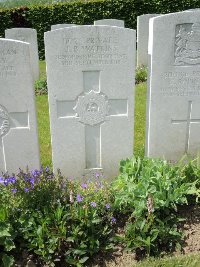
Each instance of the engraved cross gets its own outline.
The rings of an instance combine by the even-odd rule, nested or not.
[[[6,160],[6,155],[4,141],[4,137],[9,133],[10,129],[16,129],[29,128],[29,125],[28,112],[11,112],[9,113],[5,107],[1,105],[0,106],[0,151],[1,149],[2,153],[0,153],[0,169],[6,171],[7,171]]]
[[[63,101],[57,100],[57,117],[60,119],[75,118],[85,125],[85,160],[86,158],[85,167],[85,172],[94,170],[102,172],[101,147],[101,124],[108,120],[113,116],[128,116],[128,99],[109,99],[106,95],[101,92],[100,83],[100,71],[83,71],[83,92],[78,96],[76,100],[72,101]]]
[[[174,124],[186,123],[186,130],[185,147],[185,153],[188,153],[189,148],[190,136],[190,128],[192,123],[200,123],[200,119],[192,119],[192,105],[193,105],[192,101],[188,101],[188,105],[187,118],[185,119],[173,120],[172,118],[171,123]]]

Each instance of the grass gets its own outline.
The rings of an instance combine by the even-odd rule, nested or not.
[[[48,102],[48,98],[46,95],[36,96],[36,104],[38,121],[39,135],[41,162],[43,166],[52,166],[51,149],[50,134],[49,117]],[[146,99],[146,83],[142,83],[137,85],[136,84],[135,107],[135,128],[134,153],[137,155],[142,156],[144,155],[145,121]],[[40,79],[45,79],[46,77],[45,66],[45,62],[41,60],[40,65]]]
[[[51,148],[50,129],[49,117],[48,102],[48,97],[45,95],[41,95],[43,96],[37,96],[36,99],[37,118],[38,120],[39,139],[40,147],[40,152],[41,162],[43,166],[48,166],[52,167],[52,159],[51,155],[52,153]]]
[[[143,156],[144,154],[145,135],[145,131],[146,111],[146,83],[141,83],[137,85],[136,84],[135,99],[135,112],[134,135],[134,154],[138,156]]]
[[[42,80],[46,79],[46,62],[44,61],[40,61],[40,80]]]
[[[200,254],[193,254],[189,255],[180,256],[172,257],[166,257],[162,259],[158,259],[150,258],[139,263],[135,265],[133,265],[133,267],[137,266],[138,267],[176,267],[200,267]]]

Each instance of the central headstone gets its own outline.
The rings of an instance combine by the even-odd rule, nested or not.
[[[52,140],[53,160],[54,171],[58,168],[66,175],[80,178],[86,175],[92,175],[96,172],[102,173],[109,179],[113,178],[118,172],[118,166],[120,159],[132,156],[133,146],[134,87],[135,37],[135,30],[106,26],[99,27],[91,26],[78,26],[76,27],[63,29],[45,33],[46,58],[49,95],[50,115]]]
[[[196,156],[200,148],[200,54],[200,11],[188,11],[161,16],[150,20],[150,30],[149,51],[150,59],[149,80],[149,86],[147,132],[147,139],[146,152],[148,156],[161,157],[173,161],[177,161],[185,154]]]

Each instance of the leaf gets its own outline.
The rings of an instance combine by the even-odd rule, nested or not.
[[[8,255],[4,253],[2,257],[2,261],[4,265],[4,267],[9,267],[13,266],[14,262],[14,258],[12,256],[8,256]]]
[[[88,257],[84,257],[78,261],[80,262],[78,263],[84,263],[90,258]]]
[[[2,226],[0,226],[0,237],[4,237],[8,236],[7,237],[12,235],[10,234],[9,231],[8,227]]]
[[[69,242],[74,242],[74,238],[73,237],[69,237],[65,240]]]
[[[4,243],[5,247],[5,250],[8,251],[13,250],[11,249],[15,248],[14,241],[13,243],[12,239],[8,238],[6,238]]]

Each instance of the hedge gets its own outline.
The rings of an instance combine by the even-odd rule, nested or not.
[[[4,37],[5,29],[15,27],[31,27],[37,30],[38,34],[39,55],[42,60],[44,57],[44,48],[43,37],[45,31],[49,31],[52,24],[65,23],[71,23],[83,25],[93,24],[94,20],[106,18],[112,18],[124,20],[126,27],[136,29],[137,16],[150,13],[167,13],[180,11],[192,8],[196,8],[200,7],[200,0],[181,0],[177,1],[173,0],[98,0],[94,1],[90,0],[90,1],[69,2],[47,5],[39,5],[28,7],[23,7],[11,9],[0,10],[0,37]]]

